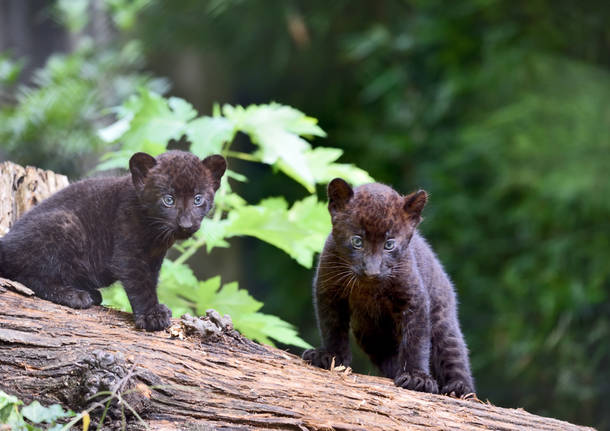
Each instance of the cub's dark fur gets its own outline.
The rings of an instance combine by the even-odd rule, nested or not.
[[[422,210],[427,201],[427,193],[422,190],[403,197],[388,186],[374,183],[361,186],[354,190],[342,179],[336,178],[328,185],[329,207],[333,227],[320,257],[314,283],[314,302],[323,344],[321,348],[308,350],[302,355],[304,359],[319,367],[329,369],[333,356],[336,364],[350,365],[351,357],[348,339],[350,326],[358,343],[385,376],[392,378],[397,386],[425,392],[461,395],[475,391],[467,351],[457,318],[455,292],[449,279],[431,248],[416,230]]]
[[[145,153],[136,153],[130,160],[130,176],[82,180],[61,190],[26,213],[0,241],[0,276],[21,282],[36,292],[39,297],[75,308],[87,308],[102,301],[98,289],[119,280],[124,287],[133,310],[136,327],[152,331],[166,328],[170,323],[171,311],[164,305],[159,303],[156,290],[159,271],[166,252],[175,240],[188,238],[199,229],[201,221],[212,206],[215,193],[226,168],[226,161],[219,155],[209,156],[202,161],[189,152],[170,151],[155,158]]]

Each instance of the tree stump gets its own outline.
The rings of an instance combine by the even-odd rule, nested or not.
[[[25,167],[7,161],[0,163],[0,237],[5,235],[19,217],[33,206],[55,192],[68,185],[68,178],[63,175],[29,166]]]

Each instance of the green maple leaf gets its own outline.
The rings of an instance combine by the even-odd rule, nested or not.
[[[237,208],[230,213],[225,232],[227,236],[246,235],[255,237],[267,242],[283,250],[302,265],[308,268],[312,267],[314,254],[320,251],[330,230],[330,219],[325,204],[318,202],[316,196],[311,196],[294,204],[292,208],[288,209],[288,203],[282,198],[269,198],[262,201],[257,205],[250,205]]]
[[[316,182],[326,184],[336,177],[340,177],[355,186],[367,183],[374,182],[374,179],[365,171],[350,164],[333,163],[342,156],[343,150],[336,148],[318,147],[305,153],[306,162]]]
[[[251,105],[247,107],[225,105],[222,110],[225,117],[233,121],[238,129],[248,134],[255,145],[259,148],[255,155],[263,162],[277,167],[286,174],[300,183],[312,194],[315,190],[315,179],[307,163],[305,153],[311,149],[311,145],[300,136],[326,136],[325,132],[317,125],[317,120],[293,108],[275,103],[264,105]]]
[[[111,152],[102,157],[103,162],[96,168],[100,170],[121,167],[126,167],[130,156],[137,152],[145,152],[153,156],[166,152],[168,142],[172,139],[180,139],[182,135],[186,133],[189,122],[197,116],[197,112],[193,109],[192,105],[182,99],[176,98],[167,99],[156,93],[146,89],[141,89],[138,95],[131,96],[117,111],[118,121],[99,131],[98,135],[108,143],[121,141],[121,151]]]

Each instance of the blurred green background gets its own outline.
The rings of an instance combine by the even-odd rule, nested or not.
[[[516,407],[602,429],[610,429],[610,190],[610,3],[606,1],[492,0],[448,1],[329,1],[184,0],[176,3],[157,0],[3,0],[0,4],[0,158],[64,172],[74,179],[88,175],[106,150],[96,131],[114,121],[113,109],[142,86],[190,101],[202,114],[211,114],[213,102],[247,105],[275,101],[292,106],[316,118],[329,136],[312,143],[345,149],[342,161],[360,166],[378,180],[406,193],[422,186],[432,195],[421,227],[453,278],[460,300],[460,318],[469,346],[479,397],[501,406]],[[311,271],[299,266],[279,250],[253,239],[232,239],[232,248],[201,256],[197,272],[221,269],[224,280],[237,280],[266,306],[262,310],[295,324],[308,342],[319,344],[311,300]],[[303,190],[279,174],[242,162],[251,183],[240,186],[239,193],[253,203],[272,192],[292,200],[304,197]],[[376,372],[360,354],[353,365],[357,372]],[[252,145],[243,136],[237,145]]]

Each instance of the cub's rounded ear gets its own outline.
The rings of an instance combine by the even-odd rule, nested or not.
[[[424,190],[417,190],[419,191],[410,194],[404,197],[404,205],[403,207],[409,218],[411,220],[417,225],[421,220],[421,213],[428,200],[428,193]]]
[[[139,152],[133,155],[130,159],[129,164],[129,169],[132,175],[132,179],[133,183],[136,188],[140,188],[144,184],[144,180],[147,175],[149,170],[157,164],[156,159],[147,153]]]
[[[344,208],[345,206],[353,196],[353,191],[350,185],[344,180],[340,178],[334,178],[328,185],[327,191],[329,200],[328,208],[331,215],[340,210]]]
[[[212,176],[214,189],[216,191],[220,186],[220,181],[226,170],[227,164],[225,158],[220,155],[211,155],[202,160],[202,164],[209,170]]]

